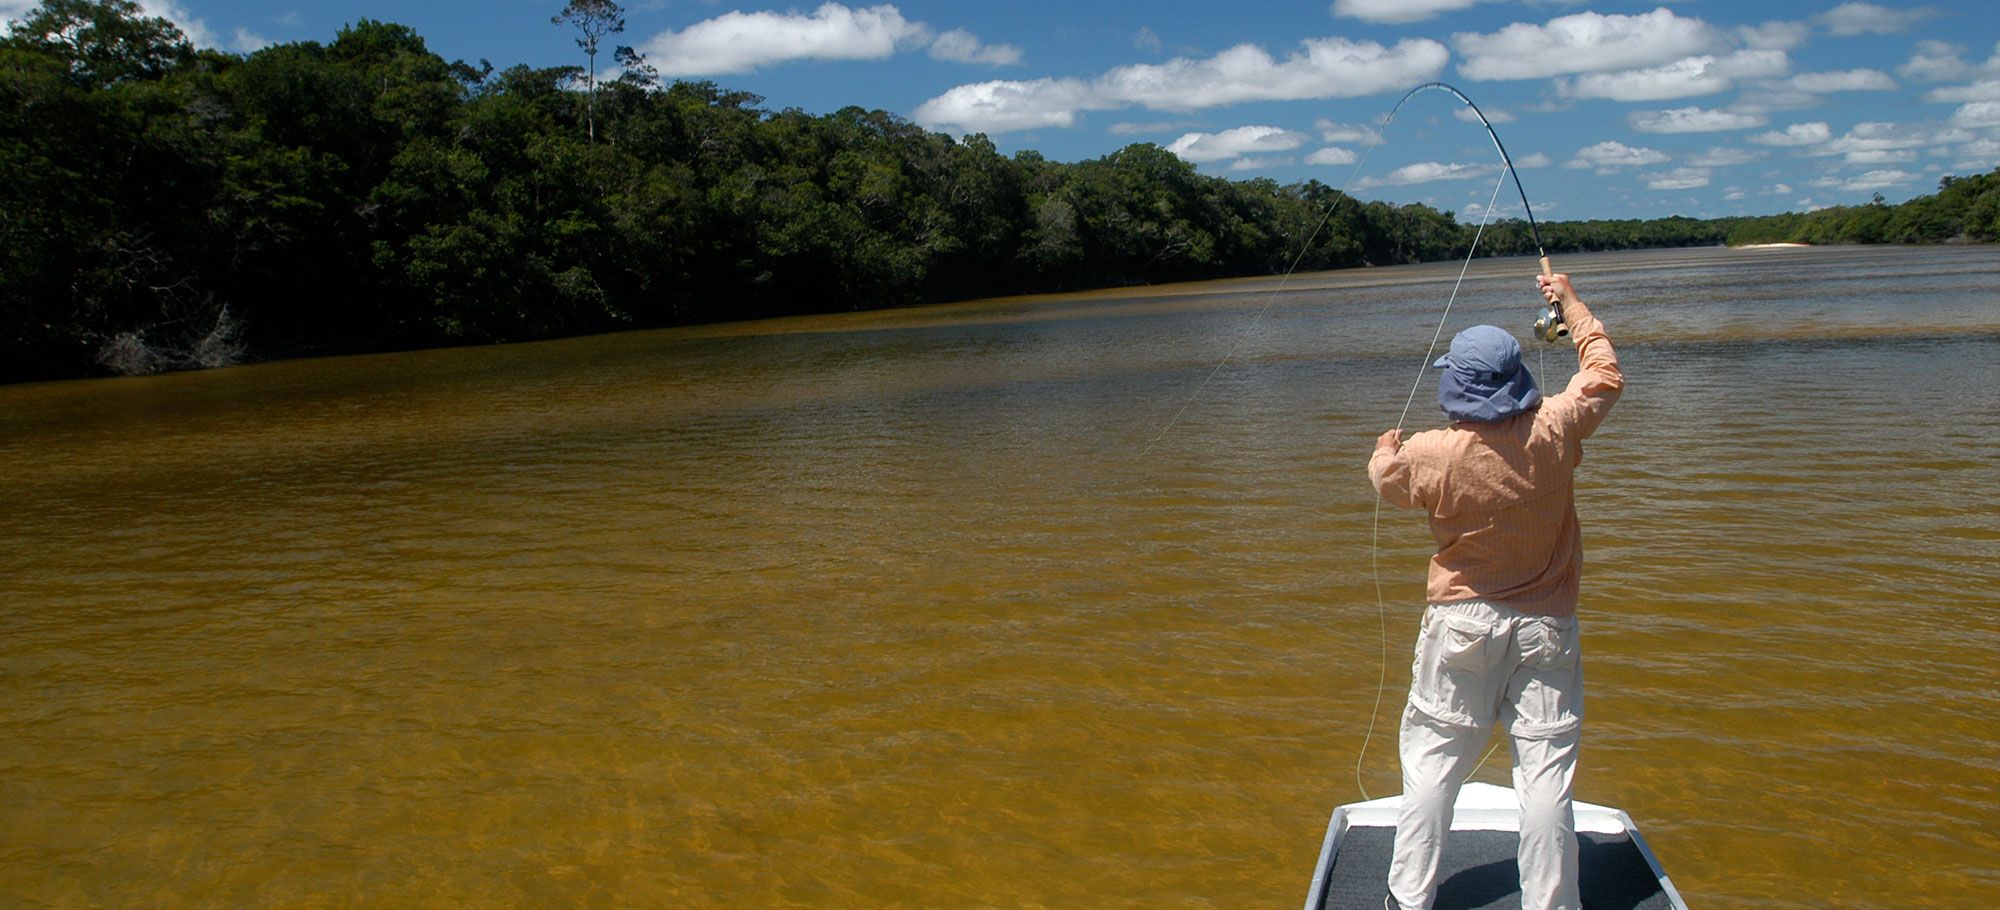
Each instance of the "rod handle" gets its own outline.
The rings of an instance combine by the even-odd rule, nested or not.
[[[1550,343],[1569,338],[1569,330],[1563,318],[1560,306],[1554,302],[1548,304],[1548,311],[1536,320],[1533,327],[1535,336]],[[1539,258],[1542,276],[1548,277],[1554,275],[1551,263],[1546,255]]]

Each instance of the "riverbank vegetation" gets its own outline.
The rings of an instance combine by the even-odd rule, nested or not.
[[[245,56],[193,48],[177,28],[125,0],[44,0],[0,40],[0,380],[213,366],[254,358],[528,339],[637,327],[898,305],[992,295],[1281,272],[1424,261],[1461,256],[1473,229],[1436,208],[1345,199],[1325,184],[1211,178],[1157,145],[1137,144],[1096,160],[1059,164],[1028,150],[1005,157],[982,135],[956,140],[882,112],[850,107],[827,115],[763,108],[763,99],[707,82],[660,83],[637,55],[618,47],[619,77],[599,83],[592,36],[590,67],[510,68],[443,60],[408,27],[363,19],[325,42],[283,43]],[[1946,178],[1938,193],[1909,201],[1752,218],[1555,222],[1541,226],[1549,252],[1774,241],[1862,243],[2000,239],[2000,169],[1991,174]],[[1489,226],[1480,254],[1509,256],[1534,250],[1524,222]]]

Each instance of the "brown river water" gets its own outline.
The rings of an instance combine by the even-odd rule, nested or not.
[[[1384,510],[1379,550],[1389,643],[1381,726],[1355,773],[1384,664],[1364,463],[1374,435],[1397,421],[1460,265],[1445,264],[1013,299],[484,348],[275,363],[197,374],[0,387],[0,903],[11,906],[1294,907],[1303,901],[1328,814],[1336,804],[1396,791],[1392,720],[1402,702],[1429,538],[1418,515]],[[1683,250],[1557,258],[1607,323],[1630,383],[1580,474],[1588,709],[1578,797],[1627,809],[1695,908],[1986,907],[2000,893],[2000,248]],[[1526,334],[1537,305],[1530,260],[1477,261],[1445,329],[1492,321]],[[1567,345],[1529,354],[1550,387],[1575,367]],[[1409,426],[1441,424],[1428,375]],[[1504,748],[1477,778],[1506,783]]]

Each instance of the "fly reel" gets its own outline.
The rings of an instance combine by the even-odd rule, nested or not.
[[[1533,336],[1551,344],[1569,337],[1569,329],[1556,305],[1551,303],[1548,308],[1541,313],[1533,323]]]

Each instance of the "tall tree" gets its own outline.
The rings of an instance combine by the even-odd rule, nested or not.
[[[625,27],[624,9],[613,0],[570,0],[561,12],[551,18],[551,24],[568,24],[577,28],[581,35],[576,44],[586,52],[589,63],[588,74],[589,111],[588,118],[590,139],[594,142],[595,134],[594,112],[596,96],[595,59],[601,39],[606,35],[622,33]]]
[[[166,19],[147,16],[139,4],[128,0],[44,0],[0,37],[0,44],[17,49],[41,52],[62,61],[76,84],[94,89],[124,81],[158,79],[194,58],[193,48],[179,29]]]

